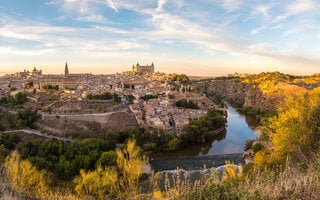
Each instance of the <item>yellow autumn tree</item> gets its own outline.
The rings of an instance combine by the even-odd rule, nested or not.
[[[15,150],[11,155],[6,158],[5,163],[5,167],[6,175],[10,182],[12,187],[19,192],[31,197],[43,197],[46,192],[48,191],[49,187],[49,182],[51,178],[51,174],[44,171],[37,170],[28,160],[21,160],[20,156]]]
[[[277,110],[278,115],[270,119],[268,125],[265,129],[271,141],[272,147],[271,155],[268,155],[269,158],[264,158],[267,159],[271,158],[275,161],[284,160],[288,154],[296,157],[305,154],[318,148],[318,142],[320,138],[319,126],[320,124],[320,93],[315,91],[295,96],[290,96],[286,98],[284,102],[280,104]],[[258,159],[263,159],[262,153]],[[267,163],[271,163],[269,160]]]
[[[145,158],[142,153],[141,148],[137,146],[135,140],[129,140],[126,146],[122,149],[117,150],[117,168],[108,167],[104,169],[103,166],[99,166],[95,170],[90,172],[86,172],[83,170],[80,171],[80,176],[74,179],[74,183],[76,184],[75,190],[77,194],[83,197],[87,197],[91,196],[100,199],[106,199],[106,195],[113,195],[125,199],[133,199],[137,197],[139,193],[139,180],[143,172],[146,163]]]
[[[126,198],[133,198],[137,196],[139,189],[139,179],[143,173],[146,162],[145,158],[142,154],[142,151],[140,147],[136,145],[136,144],[135,140],[130,139],[124,149],[120,150],[117,150],[117,164],[121,174],[120,182],[120,186],[125,192],[124,194],[129,196]]]
[[[100,165],[96,170],[88,172],[83,171],[85,170],[80,170],[80,176],[76,178],[75,179],[74,181],[76,184],[75,190],[78,195],[83,197],[90,196],[100,199],[106,199],[106,195],[114,195],[117,190],[117,184],[116,184],[118,176],[117,171],[113,168],[109,168],[103,169]]]

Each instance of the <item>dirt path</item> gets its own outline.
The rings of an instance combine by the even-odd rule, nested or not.
[[[5,131],[2,133],[8,134],[12,133],[23,132],[29,134],[35,135],[43,137],[50,139],[55,139],[67,142],[72,142],[73,140],[69,138],[65,138],[49,135],[44,134],[37,130],[31,129],[21,129],[19,130]]]

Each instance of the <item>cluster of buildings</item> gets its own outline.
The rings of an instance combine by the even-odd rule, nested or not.
[[[39,89],[41,89],[45,86],[48,85],[57,86],[61,89],[74,90],[76,90],[78,85],[82,78],[92,76],[92,74],[73,74],[69,73],[69,70],[67,62],[65,65],[65,73],[62,75],[44,75],[40,77],[39,78]]]
[[[169,132],[178,134],[182,132],[184,127],[189,123],[189,119],[194,118],[199,118],[207,113],[207,109],[199,109],[195,110],[191,109],[180,109],[175,106],[175,99],[169,99],[168,96],[162,96],[155,99],[151,99],[147,101],[140,100],[136,100],[130,107],[131,110],[135,115],[138,122],[141,126],[149,126],[161,129]]]
[[[0,79],[0,96],[10,93],[10,88],[15,87],[16,90],[25,90],[25,87],[28,82],[33,82],[33,86],[32,90],[36,92],[46,92],[43,86],[57,86],[61,94],[60,101],[71,100],[81,101],[85,99],[88,94],[100,94],[105,92],[116,93],[122,98],[122,103],[126,105],[134,113],[138,123],[142,126],[150,126],[162,129],[168,132],[180,133],[184,126],[188,124],[190,118],[198,118],[204,115],[209,107],[213,106],[211,101],[204,96],[198,93],[191,92],[184,88],[190,88],[190,85],[185,85],[179,82],[174,82],[170,81],[170,76],[163,73],[154,73],[154,64],[142,66],[138,63],[132,67],[132,71],[121,73],[107,75],[75,74],[70,73],[67,62],[65,65],[64,74],[58,75],[43,75],[41,70],[25,71],[6,76]],[[195,110],[189,109],[180,109],[175,106],[176,101],[184,98],[191,99],[198,103],[200,109]],[[141,99],[146,95],[150,95],[154,98],[147,100]],[[135,99],[129,104],[128,96]]]

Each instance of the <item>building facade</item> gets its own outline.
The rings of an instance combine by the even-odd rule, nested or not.
[[[149,65],[143,66],[138,64],[140,63],[135,64],[137,65],[133,65],[132,70],[133,73],[143,74],[148,73],[154,73],[154,66],[153,62],[149,67]]]
[[[66,76],[60,75],[43,75],[43,76],[39,78],[39,85],[41,90],[44,86],[50,85],[54,86],[58,85],[59,87],[59,89],[77,89],[78,79],[72,78]]]

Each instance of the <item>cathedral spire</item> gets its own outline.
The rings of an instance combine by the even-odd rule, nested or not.
[[[69,73],[69,71],[67,62],[66,61],[65,68],[65,75],[68,75]]]

